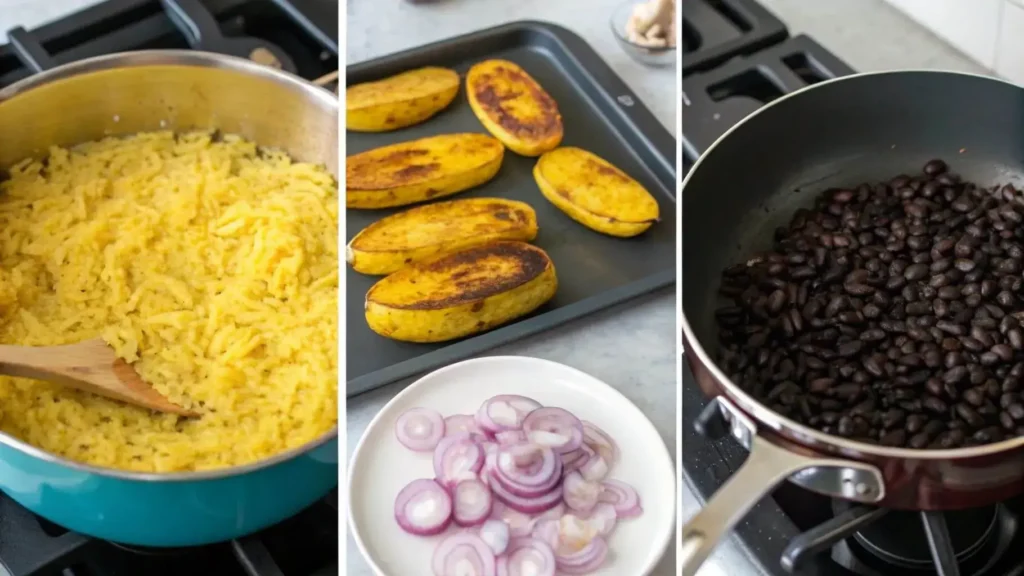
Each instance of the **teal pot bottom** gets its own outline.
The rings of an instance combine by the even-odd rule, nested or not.
[[[229,540],[253,533],[290,517],[323,497],[338,484],[338,446],[336,437],[285,460],[264,467],[250,468],[239,473],[207,478],[162,480],[123,478],[39,458],[0,442],[0,489],[30,511],[69,530],[100,539],[131,545],[151,547],[188,547]]]

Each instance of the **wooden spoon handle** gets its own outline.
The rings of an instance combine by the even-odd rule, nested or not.
[[[39,347],[23,346],[0,345],[0,375],[46,380],[50,380],[56,377],[68,377],[68,372],[75,373],[74,366],[95,362],[95,357],[83,358],[82,345],[77,345]]]
[[[0,345],[0,375],[29,378],[59,383],[79,390],[155,410],[186,416],[195,416],[196,414],[171,402],[141,379],[133,367],[117,357],[109,346],[101,340],[92,340],[81,343],[61,346],[36,347]]]

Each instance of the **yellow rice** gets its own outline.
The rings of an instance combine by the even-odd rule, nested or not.
[[[104,467],[159,472],[207,469],[246,464],[303,444],[322,435],[337,423],[337,362],[338,215],[337,182],[322,167],[297,162],[233,136],[215,139],[206,133],[179,135],[163,132],[89,143],[70,149],[53,148],[45,161],[26,160],[9,169],[8,178],[0,183],[0,343],[28,345],[68,344],[100,336],[170,400],[203,413],[197,420],[159,414],[38,381],[0,377],[0,429],[31,444],[70,459]]]

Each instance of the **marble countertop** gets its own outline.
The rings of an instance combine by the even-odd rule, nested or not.
[[[886,3],[879,0],[830,0],[826,2],[809,2],[805,0],[757,0],[787,24],[791,34],[807,34],[859,71],[874,71],[900,69],[945,69],[984,74],[989,72]],[[698,576],[754,576],[762,574],[732,539],[722,543],[701,569]],[[699,507],[698,502],[684,482],[682,501],[682,518],[686,519],[693,515]],[[773,573],[782,573],[781,568],[773,567]]]
[[[545,20],[565,26],[586,39],[672,132],[676,124],[675,74],[673,70],[651,70],[636,63],[620,50],[608,27],[611,13],[621,0],[516,0],[512,1],[446,0],[416,5],[401,1],[350,0],[348,4],[347,61],[353,63],[483,28],[522,19]],[[589,373],[620,390],[643,410],[657,427],[673,456],[676,448],[676,308],[673,288],[574,322],[531,339],[492,350],[489,354],[534,356],[561,362]],[[348,400],[347,446],[350,455],[370,420],[388,400],[413,380],[406,380]],[[347,552],[347,575],[352,576],[372,576],[371,572],[350,537]],[[675,555],[670,551],[651,576],[675,575]]]

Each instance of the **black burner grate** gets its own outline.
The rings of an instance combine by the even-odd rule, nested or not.
[[[686,160],[692,162],[728,129],[762,106],[782,96],[818,82],[853,73],[851,68],[807,36],[796,36],[752,54],[736,57],[718,68],[683,78],[683,153]]]
[[[186,574],[218,576],[322,576],[339,573],[337,490],[331,495],[293,517],[258,534],[227,543],[187,549],[136,549],[115,545],[73,533],[37,517],[0,493],[0,572],[17,576],[180,576]],[[0,46],[0,88],[52,66],[106,54],[143,49],[187,49],[191,40],[164,10],[161,0],[109,0],[30,31],[18,28],[9,32],[10,43]],[[200,3],[182,1],[178,4],[201,12],[216,29],[214,36],[257,39],[281,50],[297,74],[312,81],[338,70],[338,2],[321,0],[205,0]],[[216,43],[200,48],[218,51]]]
[[[786,38],[787,30],[784,24],[768,11],[750,0],[685,0],[682,13],[683,20],[682,35],[683,43],[682,72],[684,77],[697,72],[711,69],[738,55],[751,53]]]
[[[61,64],[112,53],[149,49],[189,49],[188,38],[167,14],[159,0],[108,0],[28,33],[16,29],[9,44],[0,46],[0,88],[26,77],[38,69],[32,64]],[[280,48],[294,62],[297,74],[311,80],[339,70],[337,27],[340,3],[323,0],[205,0],[200,4],[215,18],[224,36],[257,38]]]

